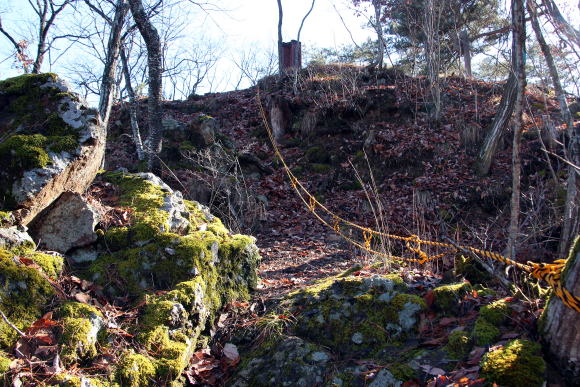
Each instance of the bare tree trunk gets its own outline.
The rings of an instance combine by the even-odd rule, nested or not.
[[[511,210],[509,233],[507,248],[508,256],[515,260],[517,239],[519,231],[521,168],[521,156],[520,151],[522,132],[522,117],[525,87],[526,87],[526,77],[524,63],[525,41],[525,23],[524,0],[512,0],[511,4],[512,16],[512,70],[515,74],[517,82],[516,90],[516,99],[514,107],[514,133],[512,155],[512,187]]]
[[[114,90],[116,77],[115,76],[119,55],[121,43],[121,35],[128,9],[126,0],[118,0],[116,5],[115,14],[111,27],[111,30],[108,42],[106,58],[100,90],[99,107],[99,111],[104,127],[108,126],[109,117],[115,94]]]
[[[578,155],[574,131],[572,116],[567,104],[565,95],[554,60],[549,47],[542,33],[538,19],[535,3],[530,0],[527,1],[528,9],[531,16],[531,23],[537,39],[547,64],[554,88],[557,100],[558,100],[562,117],[568,128],[568,134],[570,141],[569,154],[570,162],[578,165]],[[567,192],[563,220],[563,224],[559,247],[559,255],[563,256],[567,250],[578,228],[578,207],[577,172],[572,166],[568,166],[568,171]]]
[[[125,87],[127,91],[129,98],[129,102],[128,106],[129,110],[133,141],[134,141],[136,148],[137,155],[139,160],[144,160],[145,156],[141,137],[137,117],[137,113],[136,100],[134,90],[131,83],[131,76],[125,52],[124,48],[121,48],[120,55],[121,53],[121,59],[125,81]]]
[[[517,89],[517,80],[513,73],[510,73],[509,77],[505,85],[501,100],[492,124],[487,134],[477,159],[476,168],[478,175],[483,176],[488,174],[494,156],[501,137],[508,125],[512,116]]]
[[[471,54],[471,46],[467,30],[460,31],[460,47],[464,60],[464,65],[465,73],[468,78],[472,77]]]
[[[380,20],[381,16],[381,5],[379,0],[373,0],[372,3],[375,13],[375,19],[374,28],[377,34],[377,66],[380,70],[383,66],[384,58],[384,51],[385,47],[384,36]]]
[[[31,1],[30,3],[32,6],[39,19],[37,53],[33,66],[32,73],[38,74],[41,70],[45,55],[48,49],[47,46],[48,32],[59,13],[63,11],[67,5],[72,1],[70,0],[66,0],[59,4],[55,4],[54,0],[37,0],[36,7]]]
[[[556,295],[552,295],[547,304],[539,324],[539,330],[543,337],[547,351],[550,355],[550,360],[556,365],[563,375],[567,378],[571,385],[576,385],[580,376],[580,327],[578,323],[579,312],[576,311],[564,305],[560,299]],[[563,286],[570,292],[576,296],[580,294],[580,238],[577,238],[570,252],[564,274],[561,279]]]
[[[430,115],[434,121],[439,122],[441,115],[441,96],[439,72],[440,70],[440,49],[439,26],[441,15],[442,6],[435,0],[427,0],[426,4],[424,26],[424,30],[426,37],[426,47],[425,45],[428,75],[430,84],[429,88],[433,110]]]
[[[148,125],[149,129],[148,142],[148,167],[150,171],[158,173],[160,168],[159,154],[162,144],[162,119],[163,117],[161,104],[162,98],[162,57],[160,40],[158,32],[149,19],[143,7],[141,0],[129,0],[131,12],[139,30],[145,42],[148,56],[148,74],[149,78],[148,87]]]
[[[279,19],[278,20],[278,53],[279,75],[282,75],[284,71],[283,54],[283,48],[282,43],[283,45],[282,29],[283,15],[283,11],[282,7],[281,0],[277,0],[278,8]]]

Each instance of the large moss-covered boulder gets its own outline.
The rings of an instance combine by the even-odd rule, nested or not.
[[[103,286],[105,293],[111,296],[126,296],[143,300],[145,304],[133,333],[144,352],[128,352],[123,356],[116,373],[117,380],[124,385],[153,385],[168,384],[178,379],[189,362],[201,333],[211,327],[220,308],[231,301],[248,299],[250,292],[257,286],[258,251],[253,237],[233,234],[203,206],[195,202],[184,200],[179,192],[173,190],[153,174],[131,174],[119,171],[99,176],[98,184],[114,193],[117,202],[108,204],[120,208],[125,208],[130,215],[130,220],[123,226],[111,227],[101,232],[95,251],[96,260],[89,262],[81,262],[76,265],[82,276]],[[92,354],[92,349],[74,347],[75,339],[71,348],[77,348],[72,353],[80,357]],[[80,316],[75,322],[89,328],[87,316]]]
[[[97,112],[86,107],[77,94],[72,93],[66,83],[55,74],[27,74],[0,81],[0,163],[3,167],[0,171],[0,210],[10,211],[17,222],[26,225],[59,196],[65,191],[82,192],[91,184],[100,166],[104,151],[105,129],[100,125]]]
[[[398,275],[377,276],[365,278],[356,277],[332,278],[290,295],[290,310],[299,311],[296,326],[297,334],[328,347],[342,355],[372,356],[381,356],[381,352],[388,352],[388,347],[398,345],[415,332],[419,314],[426,306],[422,298],[416,295],[405,293],[406,286]]]

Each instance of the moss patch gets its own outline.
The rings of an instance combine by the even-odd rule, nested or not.
[[[451,333],[448,338],[448,343],[445,348],[449,354],[453,357],[457,359],[461,359],[468,354],[471,348],[471,340],[469,336],[463,330],[458,330]]]
[[[156,368],[153,360],[146,356],[131,351],[127,351],[119,360],[115,375],[117,380],[121,385],[131,387],[138,387],[154,385],[154,380],[156,372]]]
[[[473,339],[478,346],[487,346],[495,342],[500,336],[500,330],[485,319],[480,316],[476,321],[472,334]]]
[[[522,387],[527,387],[542,386],[544,379],[544,374],[546,366],[544,361],[540,355],[540,348],[539,344],[524,340],[517,339],[510,342],[503,347],[485,355],[481,363],[481,375],[485,377],[489,383],[494,382],[505,386]]]
[[[21,330],[25,329],[34,321],[41,316],[45,306],[54,295],[54,290],[46,278],[35,268],[20,264],[15,254],[10,251],[0,248],[0,308],[7,316],[10,321]],[[17,333],[1,319],[0,321],[0,349],[11,349],[17,338]]]
[[[412,294],[400,293],[405,286],[398,275],[368,277],[366,278],[352,277],[328,279],[290,295],[288,301],[291,310],[301,310],[295,328],[298,334],[319,344],[327,346],[342,355],[353,355],[370,356],[382,351],[390,345],[397,346],[415,329],[418,312],[426,307],[422,298]]]
[[[480,309],[480,317],[486,320],[490,323],[494,325],[498,325],[504,322],[508,316],[510,311],[509,303],[505,299],[501,299],[491,303],[485,306]]]
[[[441,286],[433,289],[434,300],[433,307],[445,314],[456,314],[460,308],[459,307],[464,296],[472,289],[470,283],[462,282],[464,283],[459,283]]]

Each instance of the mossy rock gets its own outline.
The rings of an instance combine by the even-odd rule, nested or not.
[[[62,324],[63,329],[60,339],[61,349],[60,354],[64,364],[69,365],[92,359],[98,355],[97,343],[99,334],[105,326],[102,313],[95,308],[86,304],[75,302],[67,302],[58,309],[58,315]]]
[[[467,355],[471,349],[472,345],[470,336],[466,332],[462,330],[456,330],[449,335],[447,344],[444,349],[454,358],[461,359]]]
[[[136,353],[131,350],[122,355],[118,362],[115,374],[116,379],[122,386],[131,387],[139,387],[156,385],[155,381],[156,369],[154,360],[149,357],[148,356]]]
[[[455,275],[467,279],[470,283],[475,284],[486,284],[490,282],[493,278],[483,267],[478,261],[471,257],[466,257],[461,255],[456,258],[455,263]]]
[[[25,330],[35,320],[42,316],[44,309],[56,293],[47,278],[41,271],[33,266],[27,266],[21,263],[22,258],[34,261],[35,254],[26,253],[26,251],[21,251],[17,254],[9,250],[0,248],[0,308],[14,325],[21,330]],[[8,350],[12,348],[18,336],[12,327],[0,319],[0,350]],[[62,266],[62,257],[59,263],[48,263],[48,256],[46,256],[46,265],[51,267]]]
[[[444,285],[433,289],[433,294],[434,298],[433,307],[444,314],[458,314],[461,310],[460,306],[465,295],[469,293],[472,289],[471,285],[466,282]]]
[[[509,342],[504,346],[486,354],[481,362],[481,376],[486,378],[487,382],[499,384],[503,386],[518,387],[531,387],[542,386],[544,379],[544,375],[546,368],[546,364],[540,354],[541,348],[539,344],[524,340],[518,339]]]
[[[122,385],[130,376],[130,364],[136,365],[157,385],[171,384],[180,377],[196,347],[201,334],[209,329],[222,306],[236,300],[246,300],[257,284],[258,251],[252,236],[232,235],[219,219],[198,203],[185,200],[153,175],[116,172],[103,175],[102,179],[112,185],[118,194],[118,206],[131,208],[131,223],[123,227],[112,227],[100,234],[100,255],[81,275],[105,287],[105,291],[113,295],[127,294],[145,302],[138,324],[131,331],[140,345],[148,351],[148,356],[128,353],[117,374],[117,379]]]
[[[473,329],[472,336],[477,346],[487,346],[492,344],[501,336],[501,330],[481,316],[476,321]]]
[[[509,303],[506,299],[500,299],[482,307],[479,312],[480,317],[486,320],[490,323],[494,325],[500,325],[506,320],[509,315],[511,310]]]
[[[70,108],[69,101],[78,102],[78,97],[72,93],[62,91],[56,82],[60,80],[55,74],[47,73],[45,74],[26,74],[0,81],[0,92],[7,102],[0,110],[0,115],[4,116],[0,123],[0,134],[5,139],[0,145],[0,164],[7,167],[0,175],[0,184],[3,188],[2,196],[10,195],[13,182],[17,180],[24,171],[39,168],[44,168],[54,163],[56,159],[50,153],[73,152],[79,145],[79,129],[71,127],[61,116]],[[0,207],[7,208],[15,204],[10,200],[2,199]]]
[[[295,309],[300,310],[295,327],[297,334],[314,342],[331,348],[341,355],[370,356],[382,351],[389,346],[397,346],[414,332],[418,317],[418,313],[426,307],[422,298],[412,294],[402,293],[406,286],[398,275],[386,275],[367,278],[353,277],[338,278],[334,277],[320,282],[312,286],[291,294],[287,300],[291,310]]]
[[[236,387],[258,387],[281,386],[309,386],[322,385],[326,374],[331,369],[330,364],[331,356],[324,348],[296,337],[279,337],[267,341],[254,351],[244,356],[233,381],[229,386]]]
[[[134,295],[139,295],[148,289],[169,290],[177,284],[200,275],[209,287],[219,288],[223,290],[220,295],[222,302],[248,298],[250,290],[254,289],[257,283],[256,267],[259,256],[253,238],[249,236],[230,234],[219,219],[213,216],[202,206],[195,202],[184,201],[186,213],[181,214],[187,218],[189,225],[182,235],[170,232],[170,213],[162,209],[172,192],[137,175],[118,173],[111,173],[102,177],[107,181],[114,184],[120,194],[119,205],[132,208],[133,223],[128,227],[112,227],[104,233],[102,240],[110,254],[104,254],[90,265],[87,274],[91,280],[104,284],[109,283],[109,275],[114,273],[120,281],[115,285],[109,286],[108,290],[121,293],[127,291]]]

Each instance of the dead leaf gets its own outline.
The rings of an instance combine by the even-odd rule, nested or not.
[[[230,343],[226,343],[223,349],[223,353],[227,360],[230,365],[236,364],[239,360],[240,358],[239,353],[236,346],[235,345]]]
[[[445,371],[441,369],[436,367],[432,367],[431,365],[426,364],[424,365],[420,365],[420,368],[426,373],[430,375],[438,376],[445,375],[446,372]]]

